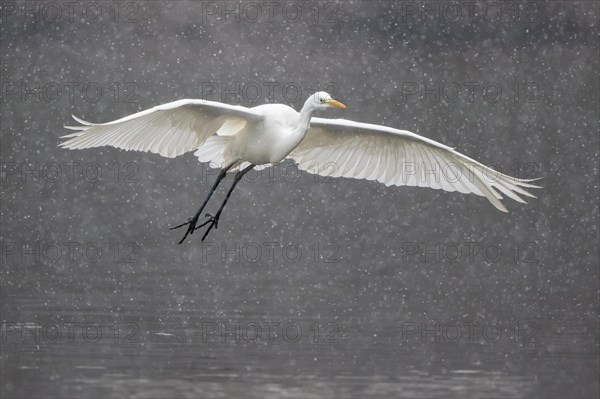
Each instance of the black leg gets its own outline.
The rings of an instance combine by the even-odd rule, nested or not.
[[[214,216],[209,215],[210,219],[197,228],[204,226],[204,225],[208,224],[209,225],[207,229],[202,238],[203,242],[213,227],[218,228],[218,222],[222,212],[229,198],[235,187],[242,177],[256,165],[250,164],[249,166],[240,171],[235,175],[235,179],[226,196],[223,202],[217,212]]]
[[[198,220],[200,215],[207,204],[212,195],[220,183],[225,177],[227,172],[236,162],[233,162],[222,169],[221,170],[217,178],[206,198],[194,217],[191,218],[187,221],[179,225],[170,228],[171,230],[179,228],[188,225],[188,228],[182,239],[177,244],[181,244],[189,234],[193,234],[193,233],[196,228],[196,224]]]

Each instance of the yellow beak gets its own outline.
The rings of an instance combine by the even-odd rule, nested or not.
[[[335,107],[342,109],[346,109],[347,107],[342,103],[336,100],[332,99],[331,99],[327,101],[327,105],[328,104]]]

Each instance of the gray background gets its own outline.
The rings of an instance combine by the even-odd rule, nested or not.
[[[463,2],[274,2],[272,19],[264,2],[245,9],[233,2],[112,2],[74,3],[72,17],[60,2],[2,3],[1,48],[2,98],[1,111],[2,397],[334,397],[598,397],[598,350],[598,2],[475,3],[473,15]],[[197,234],[177,247],[182,232],[167,229],[194,213],[216,175],[189,154],[174,159],[107,148],[70,152],[56,147],[72,114],[100,123],[179,98],[206,98],[251,106],[270,101],[284,102],[298,109],[315,87],[328,89],[349,109],[321,115],[389,125],[428,136],[512,175],[544,178],[527,206],[506,200],[510,213],[502,214],[481,197],[343,179],[323,181],[287,165],[242,180],[209,243],[202,245]],[[406,95],[407,88],[429,89],[437,85],[462,91]],[[208,209],[214,210],[224,193],[222,187]],[[227,7],[241,12],[218,16]],[[466,88],[475,83],[472,99]],[[279,331],[269,336],[267,325]]]

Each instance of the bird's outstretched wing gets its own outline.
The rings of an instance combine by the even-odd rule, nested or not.
[[[147,151],[171,158],[196,149],[200,146],[223,125],[238,125],[258,120],[263,116],[249,108],[205,100],[185,99],[154,107],[111,122],[100,124],[89,123],[73,116],[82,126],[64,126],[68,128],[79,132],[61,137],[70,139],[60,144],[63,148],[74,149],[82,149],[103,146],[111,146],[127,150]]]
[[[503,194],[519,202],[525,202],[519,195],[535,197],[521,187],[540,188],[528,180],[515,178],[498,172],[442,144],[410,132],[377,125],[362,123],[341,119],[312,118],[309,131],[303,141],[287,157],[297,162],[300,169],[323,176],[357,178],[378,181],[386,185],[427,187],[465,193],[473,193],[485,197],[498,209],[504,212],[509,212],[500,200]]]

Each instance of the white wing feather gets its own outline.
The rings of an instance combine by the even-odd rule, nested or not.
[[[111,122],[100,124],[94,124],[72,116],[82,126],[64,126],[68,128],[79,132],[61,137],[70,139],[60,144],[63,148],[74,149],[82,149],[103,146],[111,146],[127,150],[147,151],[171,158],[199,148],[205,141],[209,137],[216,133],[222,125],[229,126],[233,124],[238,128],[245,123],[259,120],[262,115],[248,108],[240,106],[234,106],[213,101],[184,99],[145,110]]]
[[[357,178],[378,181],[387,185],[428,187],[452,192],[471,193],[486,197],[496,208],[504,212],[509,212],[500,200],[503,194],[519,202],[525,202],[518,194],[530,197],[535,197],[521,187],[540,188],[528,180],[515,178],[498,172],[464,155],[445,145],[410,132],[377,125],[362,123],[341,119],[312,118],[309,131],[303,141],[287,156],[297,162],[300,169],[323,176]]]

